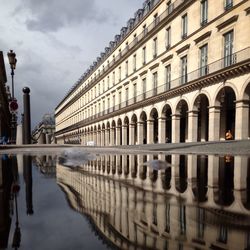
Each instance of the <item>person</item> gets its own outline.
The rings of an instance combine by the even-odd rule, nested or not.
[[[233,138],[232,134],[230,130],[229,129],[226,133],[226,140],[232,140]]]
[[[168,143],[169,143],[169,138],[167,136],[165,142]]]

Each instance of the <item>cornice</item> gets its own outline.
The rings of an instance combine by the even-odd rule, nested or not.
[[[160,61],[163,63],[164,63],[168,61],[173,58],[173,54],[169,55]]]
[[[234,15],[234,16],[230,18],[222,23],[216,26],[216,27],[218,30],[219,31],[229,25],[237,21],[238,20],[238,16],[240,15]]]
[[[186,44],[186,45],[176,51],[177,55],[178,55],[183,52],[189,49],[190,48],[190,44]]]
[[[210,36],[212,32],[213,31],[209,31],[205,33],[198,37],[199,38],[194,39],[195,44],[197,44],[207,38],[210,37]]]

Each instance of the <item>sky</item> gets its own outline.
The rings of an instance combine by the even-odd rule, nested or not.
[[[104,50],[114,38],[115,34],[120,34],[120,30],[134,14],[143,4],[143,0],[33,0],[2,0],[0,10],[0,51],[3,51],[8,82],[7,85],[11,86],[11,81],[10,68],[7,57],[7,53],[11,48],[16,54],[17,62],[14,79],[14,83],[15,97],[17,98],[19,106],[18,112],[19,120],[23,105],[23,87],[30,87],[32,129],[42,120],[42,116],[47,113],[54,113],[55,108],[73,85]]]

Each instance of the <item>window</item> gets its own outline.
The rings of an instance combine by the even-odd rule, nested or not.
[[[107,101],[107,109],[111,108],[110,107],[110,98],[108,98]]]
[[[142,62],[144,66],[146,63],[146,47],[143,47],[142,52]]]
[[[105,90],[105,81],[103,79],[102,90],[102,94]]]
[[[128,61],[126,61],[125,68],[125,74],[127,78],[128,75]]]
[[[144,37],[147,33],[146,23],[143,27],[143,31]]]
[[[207,23],[208,17],[208,0],[201,0],[201,18],[200,23],[201,21],[201,26],[203,26]]]
[[[167,2],[167,14],[170,14],[171,13],[173,9],[173,4],[172,6],[171,0]]]
[[[200,76],[203,76],[208,74],[208,70],[207,61],[208,48],[207,44],[203,46],[200,49]]]
[[[231,31],[227,33],[224,36],[224,66],[226,67],[232,65],[234,63],[233,58],[233,45],[234,35],[233,31]]]
[[[133,57],[133,70],[136,71],[136,53]]]
[[[225,0],[224,5],[224,9],[227,10],[231,9],[233,6],[233,0]]]
[[[156,58],[157,54],[157,39],[156,37],[153,41],[153,58]]]
[[[142,88],[143,98],[147,97],[146,96],[146,78],[145,78],[143,79],[142,80]]]
[[[103,111],[105,111],[105,100],[103,100]]]
[[[110,77],[108,75],[107,80],[107,91],[110,87]]]
[[[119,72],[119,76],[117,77],[119,77],[119,81],[121,81],[121,67],[119,67],[119,71],[117,72]]]
[[[171,27],[168,27],[166,30],[166,49],[169,49],[171,46]]]
[[[181,84],[185,84],[187,81],[187,56],[185,56],[181,58]]]
[[[169,90],[170,89],[171,77],[171,65],[167,65],[165,68],[165,78],[166,90]]]
[[[158,22],[158,14],[157,12],[154,16],[154,25],[156,26]]]
[[[158,78],[158,73],[156,72],[154,73],[153,74],[153,93],[156,94],[157,94],[157,90]]]
[[[134,87],[133,91],[134,101],[136,101],[137,91],[137,84],[135,83],[133,87]]]
[[[118,98],[119,108],[121,107],[121,93],[120,91],[118,96],[119,100]]]
[[[115,95],[113,95],[113,106],[114,108],[116,104],[115,103]],[[114,109],[113,108],[113,110],[114,110]]]
[[[182,39],[186,38],[187,36],[187,24],[188,26],[187,21],[187,15],[186,13],[183,17],[182,15]]]
[[[113,71],[113,85],[115,85],[115,71]]]
[[[126,105],[128,105],[129,94],[129,90],[127,87],[125,90],[125,95]]]

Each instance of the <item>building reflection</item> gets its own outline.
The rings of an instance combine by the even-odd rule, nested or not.
[[[35,164],[38,168],[41,174],[42,173],[45,177],[50,178],[55,178],[56,176],[56,160],[55,156],[49,155],[39,155],[34,158]]]
[[[17,195],[20,189],[19,182],[19,177],[17,164],[17,160],[16,156],[10,155],[4,154],[6,155],[0,155],[0,249],[6,249],[8,246],[9,236],[11,228],[11,223],[13,219],[15,227],[12,243],[12,247],[17,250],[20,246],[21,234],[18,216],[18,202]]]
[[[98,156],[95,161],[91,161],[77,168],[70,168],[57,164],[57,181],[66,196],[71,207],[80,213],[86,215],[95,231],[106,242],[121,249],[250,249],[250,211],[249,188],[250,169],[249,158],[245,156],[225,157],[214,156],[180,155],[160,155],[118,155]],[[166,161],[168,167],[157,171],[143,163],[151,160]]]

